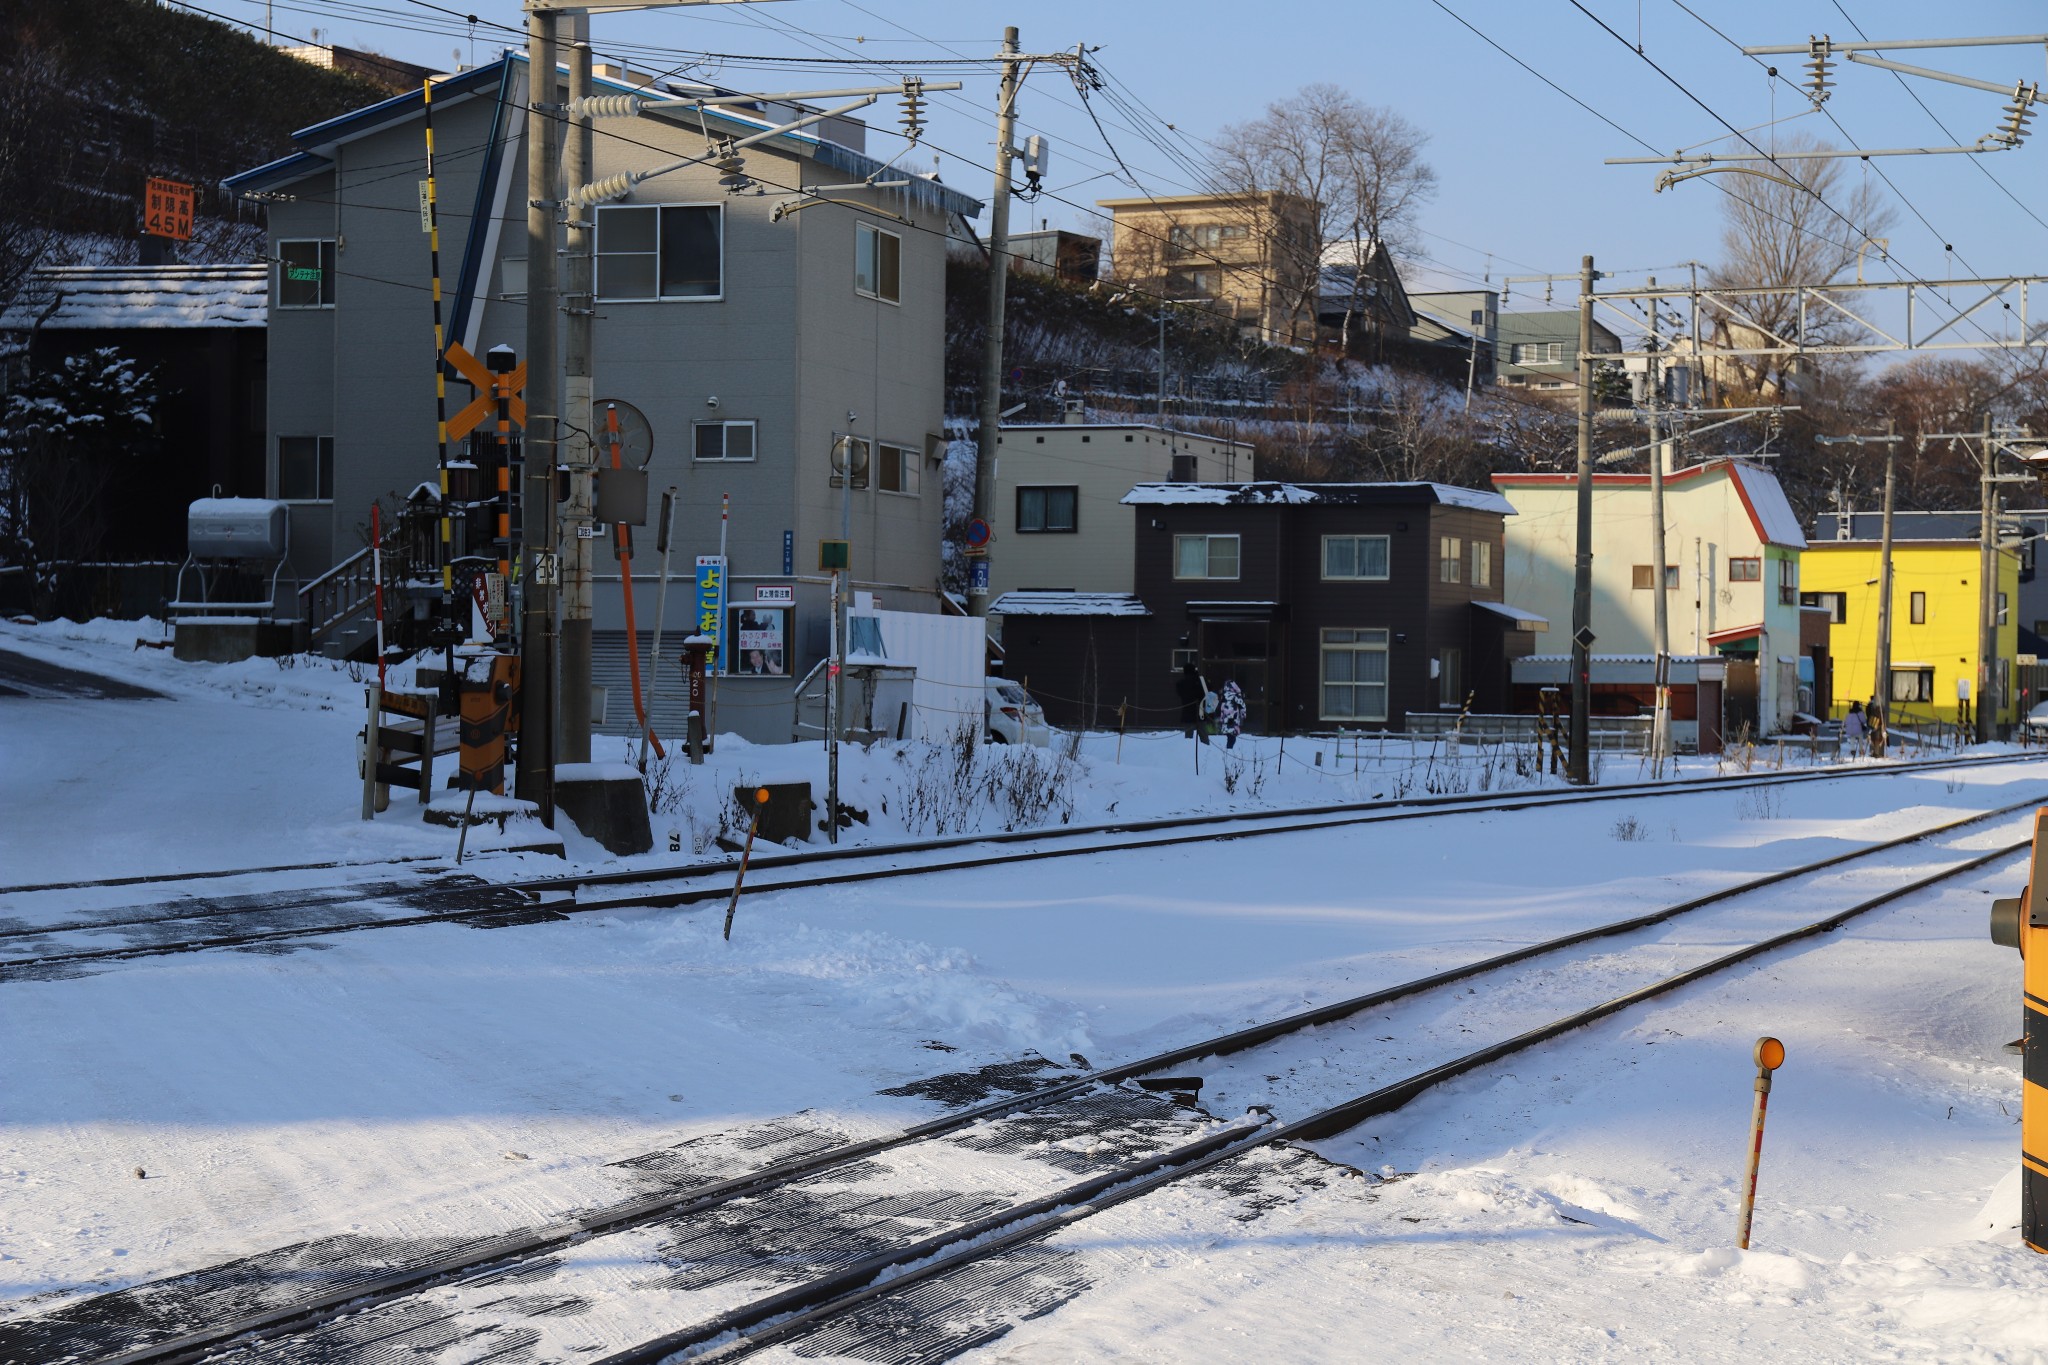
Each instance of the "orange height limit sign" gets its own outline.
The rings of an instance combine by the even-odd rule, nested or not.
[[[194,211],[194,185],[153,177],[146,181],[144,208],[144,234],[159,236],[181,241],[191,240]]]

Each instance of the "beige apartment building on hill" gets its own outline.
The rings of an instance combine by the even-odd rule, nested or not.
[[[1206,308],[1230,320],[1241,333],[1275,345],[1306,345],[1314,342],[1319,274],[1319,246],[1313,204],[1299,197],[1275,191],[1099,200],[1098,205],[1113,216],[1111,258],[1113,277],[1149,294]]]

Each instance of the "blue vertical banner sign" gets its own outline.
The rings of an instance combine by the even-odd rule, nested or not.
[[[722,628],[726,602],[726,565],[723,557],[714,555],[699,555],[696,561],[697,613],[696,634],[713,639],[717,645],[712,657],[713,668],[720,673],[726,671],[725,640]]]
[[[792,530],[784,530],[782,546],[782,574],[786,576],[794,575],[794,542]]]
[[[990,580],[990,564],[987,558],[977,556],[970,560],[970,596],[979,597],[988,595]]]

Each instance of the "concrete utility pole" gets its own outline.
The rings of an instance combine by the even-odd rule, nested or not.
[[[1566,780],[1575,785],[1590,785],[1589,731],[1591,645],[1595,641],[1591,627],[1591,585],[1593,501],[1594,364],[1592,356],[1592,320],[1595,278],[1594,257],[1583,256],[1580,280],[1578,374],[1579,381],[1578,416],[1576,549],[1573,598],[1572,677],[1572,703],[1568,740]]]
[[[1996,663],[1997,641],[1996,601],[1997,597],[1997,557],[1992,416],[1986,411],[1980,452],[1981,473],[1980,522],[1980,591],[1979,656],[1975,699],[1975,737],[1978,743],[1990,742],[1996,713],[1991,694]]]
[[[539,804],[544,824],[553,825],[554,707],[553,617],[558,593],[555,546],[556,423],[558,419],[557,260],[554,195],[560,172],[557,136],[557,14],[537,7],[528,13],[527,230],[526,398],[528,413],[523,457],[521,587],[522,591],[520,744],[516,796]]]
[[[1894,530],[1897,436],[1895,419],[1888,419],[1886,440],[1880,551],[1880,591],[1875,674],[1873,698],[1883,709],[1885,724],[1878,732],[1881,737],[1875,748],[1876,756],[1882,757],[1888,744],[1894,584],[1892,549]]]
[[[974,515],[993,524],[992,515],[998,440],[1001,418],[1001,383],[1003,372],[1003,335],[1005,323],[1009,217],[1016,100],[1022,81],[1022,60],[1019,54],[1017,27],[1005,28],[997,116],[995,167],[989,243],[990,277],[977,439]],[[973,615],[985,617],[990,599],[986,585],[971,591],[969,608]],[[985,551],[981,565],[989,565]]]
[[[1669,675],[1670,671],[1668,585],[1666,581],[1666,525],[1664,495],[1665,456],[1659,408],[1659,304],[1653,300],[1650,306],[1646,393],[1650,464],[1653,574],[1656,582],[1653,597],[1653,639],[1655,700],[1651,746],[1652,773],[1659,776],[1670,751]],[[1654,288],[1653,276],[1647,282]]]
[[[592,726],[593,508],[593,268],[594,208],[571,201],[561,290],[566,320],[562,395],[571,491],[563,519],[569,531],[562,541],[561,722],[560,761],[567,763],[590,762]],[[591,96],[592,64],[587,15],[573,15],[574,38],[570,45],[568,94],[571,113],[564,162],[566,185],[579,188],[593,180],[593,120],[584,102]]]

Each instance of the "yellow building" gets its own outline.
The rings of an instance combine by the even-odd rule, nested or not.
[[[1978,667],[1980,546],[1976,540],[1902,540],[1893,543],[1892,659],[1889,715],[1896,724],[1929,719],[1957,721],[1962,686],[1974,699]],[[1867,540],[1811,540],[1803,555],[1800,575],[1804,601],[1831,610],[1834,713],[1839,718],[1851,700],[1868,700],[1875,681],[1878,616],[1879,542]],[[1999,725],[2014,721],[2009,674],[2017,646],[2017,623],[2009,606],[2018,600],[2018,556],[2004,549],[1997,554],[1999,621],[1992,678]]]
[[[1275,345],[1304,345],[1314,342],[1321,254],[1315,206],[1301,196],[1265,191],[1098,200],[1112,216],[1111,266],[1115,279],[1230,320],[1241,334]]]

